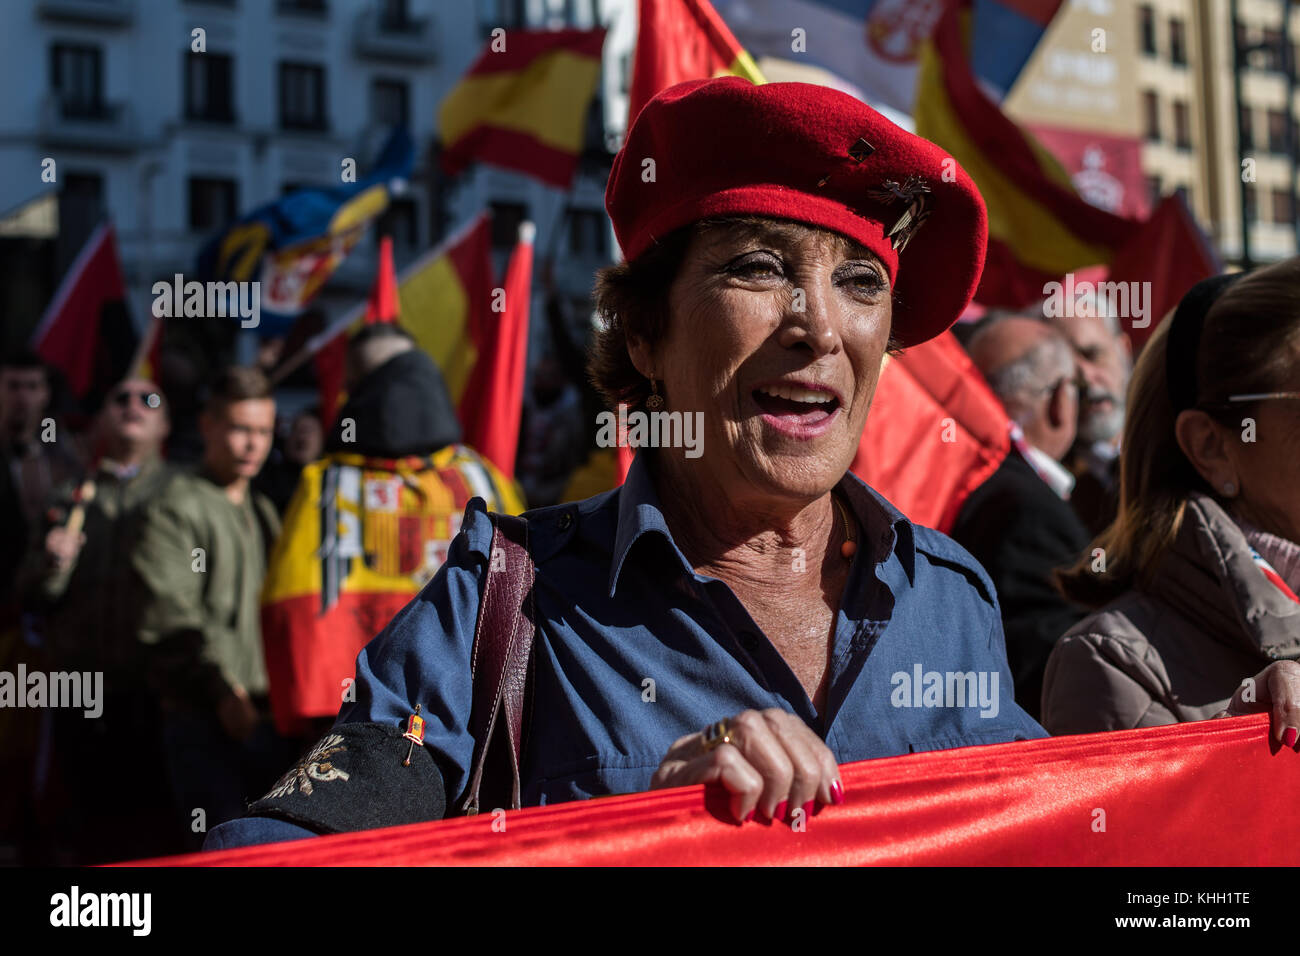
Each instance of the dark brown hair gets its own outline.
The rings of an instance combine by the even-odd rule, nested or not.
[[[1128,410],[1122,440],[1119,510],[1115,521],[1096,538],[1088,552],[1074,567],[1055,575],[1063,595],[1089,607],[1100,607],[1131,588],[1151,583],[1164,553],[1172,546],[1180,529],[1189,495],[1194,491],[1217,496],[1184,455],[1175,436],[1176,415],[1167,388],[1166,356],[1170,319],[1163,320],[1140,354],[1128,392]],[[1227,289],[1208,311],[1196,356],[1198,391],[1195,406],[1228,428],[1239,428],[1252,409],[1249,403],[1227,404],[1229,396],[1282,390],[1300,359],[1300,257],[1294,257],[1246,276]],[[1104,549],[1105,573],[1092,571],[1092,550]]]
[[[746,215],[703,219],[673,231],[632,262],[620,262],[597,271],[593,295],[599,323],[589,347],[587,369],[590,380],[612,409],[625,402],[631,408],[639,408],[651,393],[649,380],[635,368],[628,351],[629,340],[640,338],[653,348],[666,336],[669,323],[669,293],[693,238],[709,230],[722,226],[740,226],[758,232],[770,228],[774,221],[802,226],[791,221]],[[891,331],[887,351],[897,355],[898,344]],[[849,248],[859,248],[852,240],[833,234]]]
[[[257,368],[241,366],[229,366],[220,371],[213,381],[204,408],[210,414],[222,412],[228,405],[248,400],[268,399],[272,397],[270,384],[264,373]]]

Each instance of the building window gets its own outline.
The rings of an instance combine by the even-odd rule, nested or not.
[[[405,250],[414,250],[420,248],[418,208],[418,204],[413,198],[400,198],[391,200],[389,205],[379,218],[375,234],[376,246],[382,237],[386,235],[392,238],[395,248]]]
[[[1186,65],[1185,25],[1183,21],[1173,17],[1170,21],[1170,60],[1176,65]]]
[[[1250,184],[1246,184],[1244,190],[1245,206],[1244,217],[1247,222],[1254,222],[1258,221],[1258,201],[1256,188]]]
[[[277,7],[280,13],[303,14],[321,16],[327,14],[327,7],[326,0],[278,0]]]
[[[1267,110],[1268,130],[1268,149],[1270,153],[1283,155],[1287,154],[1287,118],[1285,112],[1281,110]]]
[[[1280,224],[1291,224],[1293,220],[1293,206],[1292,197],[1289,191],[1284,189],[1273,189],[1271,194],[1272,216],[1272,222]]]
[[[478,7],[480,30],[484,36],[490,34],[492,30],[499,27],[507,29],[528,27],[526,0],[478,0]]]
[[[1253,124],[1253,110],[1243,103],[1239,108],[1240,140],[1241,150],[1248,151],[1255,149],[1255,142]]]
[[[606,216],[600,211],[571,208],[568,213],[569,227],[569,243],[570,251],[573,255],[584,258],[603,258],[607,256]]]
[[[78,205],[87,210],[89,219],[96,220],[102,217],[104,210],[104,180],[102,175],[94,173],[65,172],[62,177],[63,184],[60,196],[61,201],[67,201]]]
[[[237,184],[234,180],[207,178],[189,178],[189,224],[191,231],[198,232],[209,231],[220,227],[236,218],[238,205]]]
[[[409,98],[408,84],[404,81],[388,79],[377,79],[372,82],[371,93],[371,109],[373,123],[385,126],[409,126],[408,102]]]
[[[1262,43],[1265,48],[1258,54],[1259,58],[1258,66],[1262,69],[1273,71],[1280,71],[1284,68],[1283,53],[1283,36],[1280,30],[1275,28],[1267,28],[1263,29]]]
[[[280,124],[283,129],[299,129],[322,130],[327,129],[325,102],[325,73],[321,66],[293,63],[281,63],[279,71],[280,87]]]
[[[1145,122],[1145,136],[1148,141],[1157,142],[1161,140],[1160,127],[1159,104],[1158,95],[1153,91],[1143,91],[1143,102]]]
[[[226,123],[234,122],[232,78],[232,57],[216,53],[191,53],[186,54],[185,75],[185,115],[187,119]]]
[[[1187,103],[1179,101],[1174,101],[1173,108],[1175,132],[1175,144],[1177,148],[1185,150],[1191,149],[1189,110]]]
[[[57,95],[62,115],[68,118],[102,118],[106,112],[102,94],[102,55],[98,47],[66,44],[55,44],[51,49],[51,87]]]
[[[1153,55],[1157,54],[1156,38],[1155,15],[1153,8],[1149,5],[1144,4],[1139,9],[1141,48],[1142,54]]]
[[[525,204],[509,202],[490,202],[491,230],[491,245],[497,249],[513,249],[518,240],[518,227],[527,217],[527,208]]]
[[[1148,198],[1150,204],[1153,208],[1160,203],[1162,195],[1162,183],[1160,175],[1149,175],[1145,177]]]
[[[379,25],[381,30],[389,32],[404,32],[413,28],[415,21],[410,17],[407,0],[380,0]]]

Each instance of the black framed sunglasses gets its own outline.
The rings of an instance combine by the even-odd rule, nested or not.
[[[156,392],[144,392],[120,391],[111,396],[111,401],[120,408],[124,409],[129,406],[133,396],[139,399],[143,407],[153,410],[160,408],[162,403],[161,396]]]

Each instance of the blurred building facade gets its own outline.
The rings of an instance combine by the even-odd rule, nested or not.
[[[603,185],[621,134],[635,21],[634,0],[33,0],[5,7],[0,41],[7,92],[0,109],[0,243],[29,260],[5,272],[6,345],[26,335],[95,222],[106,215],[116,226],[136,323],[144,325],[153,280],[193,271],[196,251],[226,222],[299,186],[337,185],[343,159],[352,157],[363,172],[394,123],[406,123],[417,145],[416,168],[408,191],[385,212],[373,239],[357,247],[326,286],[317,304],[329,316],[343,313],[365,294],[374,275],[378,232],[393,236],[398,270],[483,208],[494,212],[494,257],[501,272],[520,219],[537,223],[537,256],[554,256],[556,284],[584,316],[594,270],[617,255],[603,210]],[[602,80],[590,117],[578,180],[567,194],[505,171],[477,166],[449,183],[437,169],[439,103],[484,49],[491,29],[609,26]],[[42,181],[42,161],[55,159],[56,182]],[[206,50],[194,53],[195,30],[201,30]]]
[[[1294,4],[1276,0],[1067,0],[1007,101],[1007,109],[1060,155],[1052,136],[1054,127],[1065,127],[1101,142],[1113,136],[1119,155],[1132,155],[1140,166],[1142,205],[1150,209],[1163,195],[1182,190],[1194,214],[1226,261],[1239,264],[1243,256],[1242,212],[1249,223],[1249,252],[1253,262],[1270,262],[1297,253],[1294,174],[1297,146],[1288,120],[1296,115],[1293,74],[1300,35]],[[1104,30],[1105,53],[1096,49],[1097,29]],[[1070,169],[1084,195],[1078,169]]]

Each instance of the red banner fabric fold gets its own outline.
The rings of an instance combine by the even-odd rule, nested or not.
[[[886,362],[851,470],[917,523],[947,532],[968,495],[997,469],[1010,449],[1010,423],[1003,408],[953,334],[949,331]]]
[[[847,802],[816,814],[801,831],[785,825],[731,824],[721,791],[698,786],[620,796],[301,841],[150,861],[153,865],[899,865],[1296,865],[1300,860],[1291,812],[1300,778],[1300,755],[1269,743],[1267,714],[1237,718],[918,754],[847,764],[842,769]]]

